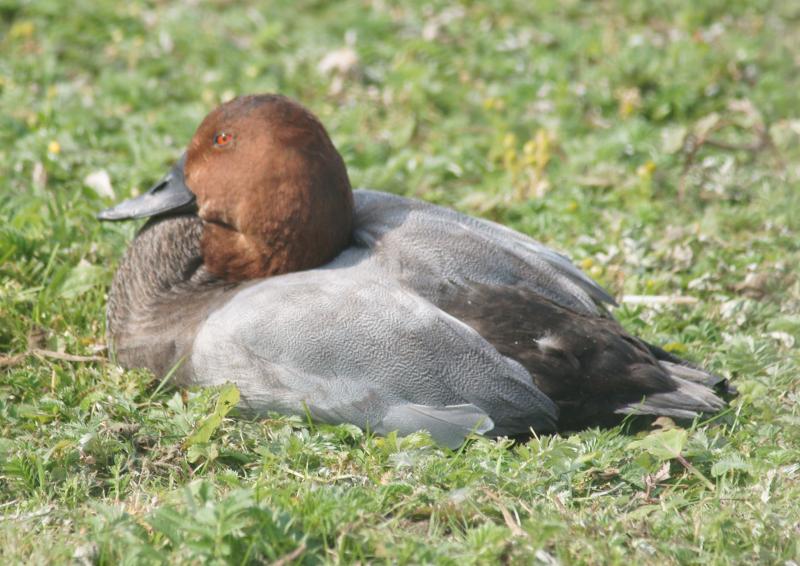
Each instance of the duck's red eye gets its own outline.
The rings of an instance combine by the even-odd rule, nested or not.
[[[218,147],[224,146],[228,144],[232,141],[234,136],[232,134],[225,132],[221,132],[214,135],[214,145]]]

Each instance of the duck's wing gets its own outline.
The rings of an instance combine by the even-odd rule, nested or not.
[[[618,322],[609,317],[579,314],[559,306],[537,294],[526,290],[473,285],[464,289],[456,301],[439,306],[477,331],[501,353],[521,363],[533,377],[535,385],[560,407],[559,431],[617,423],[620,414],[645,414],[690,418],[719,411],[724,405],[714,390],[726,391],[724,381],[628,334]]]
[[[458,293],[462,287],[474,284],[501,287],[514,287],[532,291],[561,306],[582,314],[603,314],[602,303],[615,304],[610,294],[571,263],[569,259],[529,237],[492,222],[475,218],[435,205],[394,195],[366,190],[354,191],[356,211],[355,240],[374,250],[376,259],[382,263],[382,267],[434,302],[447,298],[448,293]]]
[[[518,363],[502,355],[474,330],[375,270],[368,259],[345,255],[328,268],[270,278],[244,290],[210,316],[194,342],[191,363],[196,382],[204,386],[231,381],[240,388],[244,405],[259,412],[274,411],[302,414],[307,411],[316,419],[332,423],[348,422],[383,433],[398,429],[402,434],[426,428],[443,444],[455,446],[471,431],[497,436],[555,429],[557,407],[534,385],[529,373]]]
[[[504,227],[421,202],[368,191],[356,192],[356,238],[372,250],[382,269],[476,331],[503,355],[515,360],[527,369],[537,387],[560,406],[559,428],[568,429],[616,422],[620,413],[641,413],[685,417],[718,411],[723,404],[710,387],[720,379],[682,361],[664,357],[663,352],[631,336],[603,310],[602,304],[613,302],[611,297],[563,256],[530,239]],[[693,382],[685,376],[691,370],[692,375],[704,377]]]

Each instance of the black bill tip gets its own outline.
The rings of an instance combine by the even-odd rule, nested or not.
[[[190,212],[196,212],[196,198],[186,185],[184,175],[185,153],[165,176],[145,193],[137,197],[124,201],[97,214],[97,218],[102,221],[116,221],[149,217],[169,214],[174,215]]]

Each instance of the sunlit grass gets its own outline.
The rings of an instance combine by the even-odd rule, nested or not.
[[[452,5],[448,2],[76,2],[0,1],[0,396],[0,552],[6,563],[242,563],[251,562],[574,563],[787,563],[800,559],[800,417],[798,410],[800,264],[800,4],[776,0],[487,2]],[[93,214],[111,202],[146,188],[176,159],[202,117],[220,101],[242,93],[279,91],[301,101],[321,116],[348,165],[353,184],[422,198],[505,223],[565,252],[617,295],[692,296],[694,304],[624,305],[615,313],[628,329],[730,377],[740,392],[727,414],[684,430],[663,425],[634,434],[623,427],[534,439],[524,444],[476,439],[455,453],[435,446],[427,436],[375,438],[352,427],[317,426],[294,418],[253,419],[229,413],[207,441],[192,434],[214,414],[217,391],[177,392],[154,376],[103,364],[105,298],[112,271],[136,225],[99,225]]]

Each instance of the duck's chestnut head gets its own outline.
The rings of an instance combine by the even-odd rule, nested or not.
[[[218,107],[203,120],[193,137],[185,154],[169,174],[147,193],[101,213],[100,219],[112,220],[159,215],[195,213],[204,221],[202,241],[203,262],[208,271],[226,280],[239,281],[316,267],[330,260],[348,244],[352,228],[353,203],[351,189],[344,162],[318,119],[298,103],[279,95],[242,96]]]

